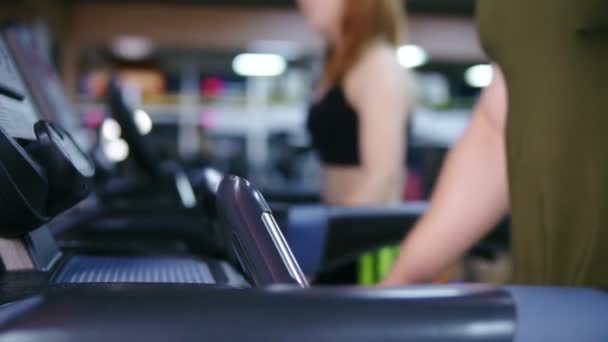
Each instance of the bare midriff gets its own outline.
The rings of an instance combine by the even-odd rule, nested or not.
[[[357,167],[327,166],[324,169],[324,186],[323,199],[325,203],[339,206],[348,205],[352,205],[353,196],[358,196],[358,185],[363,184],[366,176],[363,170]],[[399,178],[375,192],[363,200],[357,200],[359,205],[380,205],[400,202],[402,193],[404,180],[403,177],[396,177]]]

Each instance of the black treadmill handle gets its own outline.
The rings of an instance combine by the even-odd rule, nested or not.
[[[374,289],[304,289],[291,288],[239,290],[165,285],[126,285],[122,284],[91,287],[66,287],[47,292],[41,300],[27,303],[26,308],[14,314],[10,322],[0,329],[0,339],[17,332],[25,340],[63,341],[61,342],[120,340],[164,341],[168,340],[193,341],[202,339],[214,341],[315,341],[319,342],[408,341],[425,342],[456,341],[512,342],[515,328],[515,308],[508,292],[498,289],[451,289],[423,288],[378,290]],[[10,306],[1,306],[0,313],[10,310]],[[61,334],[48,334],[52,330]],[[498,325],[500,329],[491,329]]]
[[[389,205],[361,206],[346,207],[336,206],[329,206],[329,220],[350,219],[362,219],[385,218],[391,217],[402,218],[410,217],[413,218],[418,218],[424,214],[428,207],[428,202],[424,201],[412,201]]]

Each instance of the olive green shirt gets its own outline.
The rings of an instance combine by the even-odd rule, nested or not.
[[[489,56],[501,66],[507,83],[509,103],[506,137],[512,225],[512,247],[515,283],[608,287],[608,0],[478,0],[477,14],[482,43]]]

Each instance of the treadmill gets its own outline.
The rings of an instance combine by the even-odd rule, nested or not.
[[[49,227],[59,238],[60,243],[66,247],[89,250],[146,251],[190,251],[201,254],[218,254],[221,247],[217,245],[212,220],[213,210],[207,208],[210,194],[220,181],[212,169],[200,170],[195,190],[186,174],[174,164],[164,163],[165,174],[159,175],[164,171],[160,169],[154,174],[158,177],[164,176],[165,187],[151,191],[147,190],[140,196],[132,196],[133,191],[114,192],[109,194],[102,188],[96,187],[95,195],[90,197],[88,201],[53,222]],[[4,28],[2,34],[31,95],[32,102],[42,118],[66,127],[70,133],[82,131],[77,115],[69,103],[55,69],[39,49],[35,38],[25,25],[12,25]],[[114,107],[121,107],[119,90],[114,89],[113,97]],[[137,197],[145,199],[141,205],[133,207],[132,202],[138,202]],[[155,159],[141,157],[137,159],[154,163]],[[190,199],[186,202],[182,197],[187,195]],[[155,186],[143,186],[144,190]],[[131,113],[122,112],[123,116]],[[128,111],[125,107],[120,110]]]
[[[0,250],[5,267],[0,276],[0,339],[34,341],[129,341],[135,339],[151,341],[181,340],[248,341],[444,341],[604,341],[608,333],[608,293],[595,289],[469,286],[417,286],[385,289],[359,288],[310,288],[263,196],[247,181],[235,176],[225,177],[218,190],[217,204],[221,225],[235,260],[241,265],[246,277],[235,284],[204,284],[182,280],[160,282],[153,276],[137,280],[142,274],[163,274],[162,259],[169,279],[177,273],[193,273],[182,269],[176,261],[165,258],[145,257],[151,264],[125,268],[115,257],[97,257],[97,263],[82,263],[77,267],[67,265],[75,258],[55,253],[47,267],[41,266],[40,247],[51,245],[39,237],[44,228],[35,228],[46,216],[39,211],[53,207],[46,217],[59,213],[83,196],[90,165],[66,132],[45,122],[37,122],[34,126],[35,142],[29,125],[34,118],[20,121],[23,111],[12,112],[3,105],[0,109],[0,189],[4,194],[1,207],[14,209],[0,211],[0,235],[10,237],[14,243],[24,234],[29,237],[27,247],[37,266],[13,271],[6,238],[0,241]],[[47,193],[49,201],[36,201],[36,194],[29,191],[41,175],[54,173],[48,160],[63,160],[55,165],[72,171],[73,177],[67,184],[76,184],[68,196],[51,191]],[[2,93],[21,94],[20,89],[1,86]],[[19,102],[24,106],[24,100],[2,98],[2,104]],[[86,270],[95,275],[69,276],[74,272]],[[33,179],[27,184],[20,182],[30,175]],[[10,116],[14,120],[9,126],[4,119]],[[22,167],[22,173],[11,172]],[[102,265],[111,265],[109,271]],[[137,263],[131,255],[132,265]]]
[[[52,287],[0,306],[0,312],[6,318],[0,326],[0,338],[54,341],[93,341],[142,339],[152,341],[176,340],[185,341],[205,340],[222,341],[415,341],[419,342],[456,341],[516,342],[535,341],[604,341],[608,333],[608,293],[593,289],[523,287],[519,286],[495,287],[479,285],[465,286],[418,286],[382,289],[346,288],[309,288],[262,195],[245,180],[237,177],[226,177],[219,188],[218,207],[224,233],[231,238],[233,251],[256,289],[237,289],[194,286],[120,285]]]
[[[187,251],[175,251],[153,254],[152,250],[120,252],[106,250],[66,251],[59,248],[47,225],[49,221],[73,207],[89,196],[92,188],[91,183],[95,170],[93,165],[67,132],[57,125],[39,119],[27,90],[4,42],[0,39],[0,191],[0,238],[4,270],[24,270],[38,277],[41,283],[64,284],[87,282],[121,282],[221,284],[247,284],[227,262],[209,256],[193,255]]]

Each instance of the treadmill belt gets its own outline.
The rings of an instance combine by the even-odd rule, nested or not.
[[[207,263],[198,260],[181,258],[121,257],[83,256],[74,256],[68,260],[55,280],[57,284],[74,283],[169,283],[192,284],[214,284],[215,280]]]

